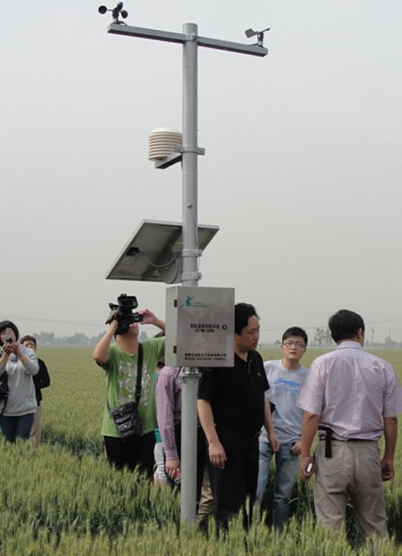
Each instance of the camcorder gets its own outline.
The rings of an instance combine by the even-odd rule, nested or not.
[[[132,311],[139,305],[135,296],[129,296],[126,294],[121,294],[117,299],[117,305],[113,303],[109,303],[109,308],[116,312],[106,320],[105,324],[110,324],[113,320],[117,320],[118,326],[115,334],[122,335],[127,334],[130,324],[141,322],[143,321],[143,317],[140,313]]]

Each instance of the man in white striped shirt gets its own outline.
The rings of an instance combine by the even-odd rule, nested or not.
[[[351,499],[357,521],[364,536],[387,535],[386,513],[382,481],[393,479],[394,471],[393,462],[397,436],[397,414],[402,411],[402,388],[391,365],[382,359],[363,350],[364,336],[364,322],[361,316],[349,310],[340,310],[329,319],[329,326],[333,340],[338,344],[336,350],[321,356],[314,360],[297,402],[304,411],[301,442],[301,475],[307,480],[315,471],[314,500],[317,519],[324,524],[339,527],[344,518],[348,499]],[[311,455],[311,445],[318,429],[320,439],[313,459]],[[380,456],[378,442],[383,434],[385,438],[385,450],[382,460]]]

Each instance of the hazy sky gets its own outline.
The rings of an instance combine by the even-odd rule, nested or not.
[[[260,58],[199,48],[199,146],[206,148],[206,157],[199,157],[199,223],[218,225],[221,229],[201,258],[202,286],[235,287],[237,301],[253,302],[261,316],[262,340],[276,340],[287,326],[301,325],[312,335],[316,326],[326,326],[329,314],[342,307],[360,312],[367,323],[368,339],[382,340],[391,333],[392,339],[402,342],[401,250],[402,184],[402,3],[398,0],[242,0],[140,0],[125,2],[129,25],[180,32],[184,23],[197,23],[200,36],[247,43],[244,29],[272,27],[265,40],[269,56]],[[164,315],[166,285],[105,280],[105,274],[142,219],[181,221],[182,183],[180,165],[160,172],[147,160],[148,134],[156,127],[182,128],[182,46],[106,34],[112,16],[98,14],[99,0],[46,1],[20,0],[3,7],[1,21],[0,145],[2,270],[0,296],[0,318],[12,318],[24,333],[52,331],[59,335],[83,332],[91,336],[103,331],[109,303],[123,292],[136,295],[142,307]]]

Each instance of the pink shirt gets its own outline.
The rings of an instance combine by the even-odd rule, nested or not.
[[[322,355],[314,360],[297,401],[297,405],[310,413],[321,416],[320,425],[330,427],[334,433],[334,438],[343,439],[360,439],[377,440],[383,435],[383,418],[395,416],[402,411],[402,388],[391,365],[382,359],[363,350],[358,342],[348,340],[340,343],[335,351]]]
[[[175,426],[181,422],[182,388],[178,378],[180,367],[172,367],[166,366],[161,369],[158,377],[155,390],[158,426],[161,436],[163,449],[168,460],[179,459],[175,435]]]

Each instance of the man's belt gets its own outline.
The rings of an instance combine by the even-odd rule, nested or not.
[[[319,426],[319,430],[325,431],[325,436],[320,437],[319,440],[325,440],[325,458],[332,458],[332,448],[331,441],[344,442],[375,442],[375,440],[367,439],[349,438],[341,439],[337,438],[333,438],[333,430],[329,427]]]

